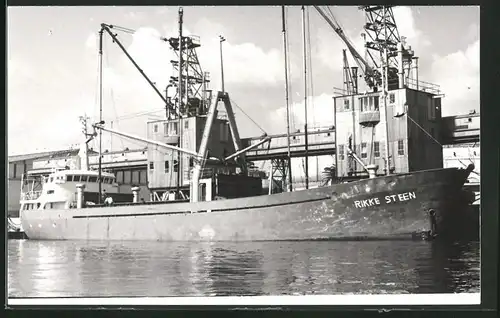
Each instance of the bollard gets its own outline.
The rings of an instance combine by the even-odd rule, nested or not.
[[[371,165],[367,165],[366,168],[368,170],[369,178],[374,178],[376,177],[376,173],[378,169],[378,165],[370,164]]]
[[[138,203],[139,200],[138,199],[140,188],[136,186],[137,187],[132,187],[132,190],[131,188],[133,195],[133,203]]]
[[[77,191],[77,208],[79,209],[83,208],[83,204],[85,184],[78,184],[76,185]]]

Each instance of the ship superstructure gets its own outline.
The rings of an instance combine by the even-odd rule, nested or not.
[[[343,128],[336,130],[335,141],[337,152],[335,164],[338,178],[368,176],[366,166],[378,167],[376,174],[383,175],[439,168],[443,166],[441,135],[441,93],[438,85],[420,81],[418,77],[418,58],[404,37],[400,36],[394,17],[392,6],[380,6],[370,5],[358,7],[364,12],[366,19],[362,36],[364,40],[365,55],[360,54],[345,34],[329,8],[314,6],[320,14],[345,43],[357,66],[351,67],[348,62],[346,50],[343,51],[343,69],[344,85],[342,89],[335,89],[334,104],[334,126]],[[364,84],[357,81],[361,76],[365,79]]]

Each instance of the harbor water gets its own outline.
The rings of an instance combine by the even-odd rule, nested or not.
[[[442,293],[479,292],[480,281],[479,242],[465,242],[365,241],[350,242],[320,241],[216,243],[51,241],[8,240],[8,297],[45,297],[194,296],[318,295],[331,294]]]

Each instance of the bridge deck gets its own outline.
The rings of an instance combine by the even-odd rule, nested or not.
[[[288,153],[287,138],[286,134],[282,134],[278,135],[271,135],[272,138],[270,143],[265,143],[251,150],[246,153],[246,159],[253,161],[274,159],[287,157]],[[308,155],[315,156],[328,155],[335,154],[334,128],[314,131],[308,133]],[[291,157],[305,157],[305,137],[304,132],[297,132],[292,134],[291,133],[290,146],[290,153]],[[243,147],[247,147],[258,142],[262,137],[254,137],[242,139]]]
[[[453,145],[465,143],[472,143],[479,142],[479,134],[480,114],[467,114],[469,115],[448,116],[442,118],[442,136],[441,140],[443,145]],[[287,144],[287,137],[285,133],[278,135],[271,135],[272,139],[270,143],[265,143],[247,152],[246,156],[250,161],[266,160],[286,157],[288,153]],[[147,162],[147,155],[144,149],[137,149],[117,153],[116,155],[111,154],[104,154],[103,167],[108,168],[133,167],[145,167]],[[335,154],[334,128],[309,131],[308,138],[309,146],[308,155],[313,156],[330,155]],[[303,132],[296,132],[291,134],[290,144],[291,157],[301,157],[305,156],[305,140]],[[262,139],[262,137],[242,138],[242,145],[244,148],[256,143]],[[27,159],[22,156],[9,156],[9,164]],[[96,166],[97,162],[98,156],[90,156],[89,160],[90,166]],[[49,153],[42,153],[37,156],[42,157],[49,155]],[[36,159],[29,157],[32,160]]]

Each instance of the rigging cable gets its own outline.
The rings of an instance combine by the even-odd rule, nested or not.
[[[258,125],[256,121],[251,118],[248,114],[246,114],[244,110],[238,106],[236,102],[231,98],[230,97],[231,102],[249,119],[265,134],[267,135],[267,132],[259,125]]]
[[[119,129],[119,122],[118,115],[116,110],[116,106],[114,96],[113,87],[114,86],[110,85],[110,94],[111,102],[113,107],[113,111],[115,116],[114,118],[116,123],[117,128]],[[106,54],[106,65],[109,69],[110,65],[109,58],[109,54]],[[124,150],[125,146],[123,141],[123,137],[119,136],[119,139],[122,147]],[[106,41],[102,41],[104,42],[105,52],[109,52]],[[112,148],[112,146],[113,134],[110,134],[110,140],[111,144],[110,148]],[[112,151],[112,149],[109,150]]]
[[[434,141],[438,144],[443,148],[443,145],[438,141],[422,127],[414,120],[411,117],[407,112],[405,112],[406,116],[419,128],[426,134]],[[458,158],[457,159],[464,167],[468,167]],[[470,172],[472,172],[477,175],[479,176],[480,174],[474,170]]]
[[[100,59],[99,54],[96,54],[97,64],[96,62],[97,67],[96,72],[96,78],[95,91],[94,89],[95,94],[94,107],[91,119],[92,119],[93,122],[96,122],[96,118],[95,114],[99,106],[99,84],[100,80],[99,71],[100,65],[99,63]],[[99,34],[97,31],[96,42],[95,44],[97,48],[99,45]],[[94,138],[93,137],[92,142],[93,148],[97,148],[96,139]]]
[[[309,8],[306,12],[307,37],[308,62],[309,66],[309,75],[310,97],[310,102],[312,113],[312,117],[313,127],[317,127],[316,117],[315,116],[314,93],[313,77],[312,60],[311,36],[310,18]],[[319,157],[315,155],[316,159],[316,181],[319,182]]]
[[[295,125],[295,115],[293,97],[292,91],[293,93],[292,85],[293,81],[291,79],[292,70],[291,67],[291,59],[288,59],[287,64],[288,71],[290,76],[289,77],[288,90],[289,88],[289,98],[290,112],[291,116],[290,117],[290,130],[296,130]],[[285,36],[286,38],[286,48],[285,48],[287,56],[290,56],[290,42],[288,36],[289,32],[286,32]],[[285,24],[287,30],[289,30],[288,25],[288,7],[285,6],[286,13]]]

